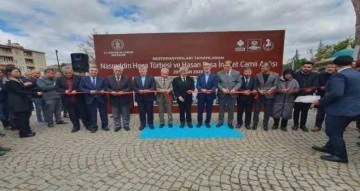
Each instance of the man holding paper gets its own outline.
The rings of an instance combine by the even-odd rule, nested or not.
[[[343,135],[346,127],[355,119],[360,116],[360,85],[359,81],[360,77],[360,73],[350,67],[353,60],[352,56],[339,56],[334,61],[338,72],[332,76],[326,86],[326,96],[316,101],[312,104],[320,106],[324,106],[326,114],[325,125],[326,126],[325,131],[329,139],[325,146],[321,147],[313,146],[312,148],[317,151],[328,153],[328,155],[321,156],[321,159],[336,162],[347,163],[348,159],[345,142],[344,143]]]
[[[296,131],[299,127],[299,118],[301,114],[300,125],[300,129],[306,132],[308,132],[308,128],[306,126],[307,118],[309,109],[310,109],[312,101],[306,101],[309,97],[310,96],[314,95],[315,91],[318,87],[319,85],[319,81],[318,74],[312,72],[314,62],[305,62],[302,68],[299,72],[295,73],[294,78],[299,84],[300,90],[297,94],[298,96],[296,101],[295,99],[294,110],[293,114],[294,126],[291,128]]]

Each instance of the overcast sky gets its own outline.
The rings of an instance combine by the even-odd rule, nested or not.
[[[0,44],[6,44],[7,39],[17,42],[27,48],[45,52],[48,65],[56,64],[55,48],[59,51],[60,62],[70,62],[70,53],[79,51],[79,46],[94,28],[99,32],[120,33],[176,32],[226,31],[261,30],[286,30],[284,62],[295,55],[295,50],[299,49],[301,56],[308,56],[307,50],[311,48],[315,50],[321,39],[326,44],[333,43],[349,37],[354,37],[355,16],[351,0],[0,0]]]

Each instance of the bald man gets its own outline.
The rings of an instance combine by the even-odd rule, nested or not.
[[[64,75],[56,79],[56,90],[61,93],[62,93],[63,101],[63,105],[68,109],[69,115],[71,122],[73,125],[73,127],[71,131],[72,133],[76,132],[80,130],[80,119],[84,125],[88,130],[90,125],[88,121],[86,120],[84,96],[83,94],[75,94],[79,91],[79,87],[82,76],[74,75],[72,68],[68,67],[67,67],[63,69],[63,73]]]

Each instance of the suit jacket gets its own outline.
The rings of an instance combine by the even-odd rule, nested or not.
[[[69,90],[68,83],[67,85],[67,80],[65,76],[61,76],[60,78],[57,78],[56,83],[56,90],[60,93],[62,93],[62,99],[64,105],[68,105],[72,104],[71,99],[74,99],[75,97],[76,102],[80,103],[84,102],[84,96],[83,94],[69,95],[63,94],[67,90]],[[78,75],[73,75],[72,80],[72,90],[74,90],[78,92],[80,92],[80,85],[81,79],[82,77]]]
[[[7,81],[5,85],[4,85],[7,92],[8,97],[7,98],[7,102],[12,104],[8,104],[8,107],[9,111],[14,112],[30,112],[32,108],[32,104],[31,97],[37,95],[37,93],[29,88],[25,87],[22,82],[19,82],[14,80],[11,80]]]
[[[223,93],[222,90],[227,88],[230,90],[235,89],[236,91],[240,89],[242,83],[241,79],[240,74],[239,72],[235,70],[231,70],[230,75],[230,77],[228,77],[226,72],[224,70],[217,73],[219,79],[218,88],[218,95],[221,99],[221,97],[225,97],[226,94]],[[234,98],[238,97],[238,94],[230,94],[232,98]]]
[[[138,93],[140,89],[141,90],[146,90],[144,89],[152,90],[156,90],[156,84],[155,79],[153,76],[147,75],[145,77],[145,82],[143,87],[141,77],[140,75],[137,76],[135,76],[133,84],[134,84],[135,97],[135,101],[138,102],[147,101],[145,102],[150,102],[155,100],[155,93],[148,93],[142,94]]]
[[[249,81],[247,85],[245,81],[245,76],[243,76],[241,77],[242,83],[242,87],[241,85],[240,91],[250,90],[251,91],[256,90],[256,85],[255,87],[256,79],[256,78],[252,76],[249,77]],[[240,100],[246,100],[250,99],[252,100],[254,98],[253,95],[248,95],[240,94],[239,97]]]
[[[105,104],[107,100],[106,96],[101,94],[90,94],[91,89],[92,90],[97,90],[99,91],[104,90],[105,92],[106,88],[106,81],[102,78],[98,76],[96,78],[96,86],[92,83],[91,78],[90,76],[86,76],[82,78],[80,82],[80,91],[85,92],[85,103],[88,104],[92,104],[96,98],[99,102]]]
[[[172,91],[173,89],[172,83],[172,79],[167,78],[165,85],[165,87],[163,83],[163,79],[162,77],[158,77],[160,78],[156,79],[156,89],[159,90],[164,89],[168,90],[168,89]],[[164,93],[157,93],[156,96],[157,101],[159,101],[163,99],[167,99],[166,98]]]
[[[256,90],[276,90],[279,82],[279,76],[277,73],[271,72],[270,73],[268,78],[265,84],[263,74],[262,72],[256,75],[256,82],[255,84]],[[268,98],[274,98],[274,94],[265,94],[265,97]]]
[[[326,114],[330,115],[343,116],[360,116],[360,82],[359,84],[360,77],[360,73],[353,69],[349,68],[343,70],[338,73],[332,75],[329,80],[326,86],[326,92],[325,97],[320,99],[320,106],[324,106]]]
[[[203,99],[206,97],[207,97],[211,99],[215,99],[216,97],[216,92],[215,92],[217,88],[219,80],[217,75],[213,73],[210,73],[208,79],[207,83],[206,84],[205,73],[203,73],[197,76],[196,89],[199,91],[197,92],[201,92],[201,89],[211,90],[213,92],[210,94],[198,93],[197,95],[197,99]]]
[[[176,97],[178,103],[182,103],[179,99],[180,96],[185,99],[185,102],[192,103],[192,94],[189,94],[185,91],[191,90],[195,90],[194,79],[188,76],[187,75],[185,82],[184,82],[180,76],[175,78],[174,77],[172,84],[173,82],[173,90]]]
[[[120,91],[127,92],[131,92],[132,90],[132,85],[131,81],[129,77],[124,75],[121,75],[120,81],[119,84],[116,80],[116,79],[115,75],[109,75],[107,79],[107,91],[116,91],[116,92]],[[114,96],[110,94],[110,99],[111,105],[115,106],[124,105],[128,106],[130,103],[132,94],[119,95],[115,96]]]

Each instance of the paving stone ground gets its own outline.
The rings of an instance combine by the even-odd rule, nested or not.
[[[139,140],[138,121],[138,115],[131,115],[131,132],[98,131],[95,135],[83,129],[77,133],[70,133],[71,125],[58,125],[53,128],[49,128],[44,125],[37,125],[32,118],[32,127],[37,133],[37,137],[25,139],[18,139],[16,132],[0,130],[7,134],[6,138],[1,138],[0,144],[11,147],[12,151],[0,158],[0,190],[68,190],[72,191],[85,190],[139,190],[143,191],[170,190],[212,190],[317,190],[360,190],[360,147],[356,145],[359,135],[354,123],[350,125],[345,134],[350,163],[346,164],[326,162],[320,159],[321,154],[310,149],[312,145],[323,145],[327,139],[324,131],[316,133],[312,132],[271,130],[266,132],[261,129],[255,130],[239,129],[246,136],[243,140],[235,139],[148,140]],[[313,110],[309,114],[308,128],[313,125],[315,114]],[[217,120],[217,114],[213,114],[213,119]],[[175,114],[177,120],[179,114]],[[292,122],[288,126],[289,130]]]

